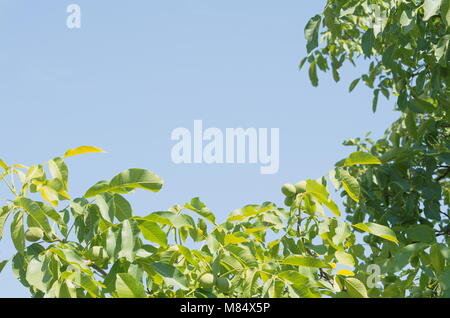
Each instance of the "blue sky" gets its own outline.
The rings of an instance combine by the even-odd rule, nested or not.
[[[76,157],[68,159],[71,171],[70,185],[72,198],[80,195],[97,180],[108,179],[126,169],[136,167],[152,170],[165,179],[165,188],[159,193],[137,192],[128,196],[134,205],[136,214],[142,215],[188,201],[197,195],[222,219],[231,211],[247,204],[268,201],[282,203],[281,184],[322,176],[340,159],[346,156],[351,149],[342,146],[343,139],[362,136],[370,130],[377,138],[397,116],[390,102],[382,100],[377,114],[371,112],[371,92],[361,85],[350,95],[347,87],[365,68],[346,67],[341,82],[336,85],[328,75],[321,75],[319,88],[311,87],[305,71],[298,72],[298,63],[305,54],[303,30],[308,19],[322,10],[326,0],[302,1],[287,0],[280,2],[264,0],[229,1],[193,0],[151,1],[145,0],[123,1],[96,0],[60,1],[2,0],[0,4],[0,78],[1,140],[0,157],[9,163],[40,163],[64,153],[67,149],[83,145],[92,145],[104,148],[109,153]],[[170,140],[171,131],[178,127],[192,128],[195,119],[203,120],[204,127],[216,127],[222,129],[239,127],[280,128],[280,169],[276,175],[260,175],[259,165],[243,164],[210,165],[206,164],[176,165],[171,161],[170,152],[175,142]],[[15,280],[8,265],[0,277],[0,297],[28,297],[28,292]],[[74,30],[66,27],[66,7],[72,3],[80,4],[82,12],[82,28]],[[0,244],[0,261],[9,258],[13,254],[8,232]]]

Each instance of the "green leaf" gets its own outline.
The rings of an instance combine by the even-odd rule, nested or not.
[[[280,263],[288,265],[307,267],[320,268],[330,268],[330,265],[327,264],[323,261],[321,259],[310,256],[293,255],[289,255]]]
[[[46,216],[52,220],[58,225],[61,231],[65,236],[65,234],[67,230],[67,226],[61,214],[59,213],[54,209],[50,206],[44,203],[40,202],[36,202],[40,207]]]
[[[441,9],[441,16],[447,27],[448,29],[450,26],[450,0],[442,0]]]
[[[68,248],[63,248],[66,246],[63,246],[59,247],[52,247],[48,250],[58,256],[61,260],[68,264],[69,264],[90,276],[93,276],[93,274],[89,267],[85,264],[81,255],[75,250]]]
[[[307,57],[303,58],[299,64],[299,70],[301,70],[306,62],[307,61]]]
[[[84,196],[87,198],[92,197],[105,192],[126,193],[130,192],[135,189],[139,188],[152,191],[157,192],[161,189],[163,184],[163,180],[158,176],[152,172],[147,170],[139,169],[129,169],[117,175],[110,181],[101,181],[89,189]]]
[[[121,235],[121,244],[120,248],[119,257],[125,257],[129,262],[133,261],[136,250],[135,248],[136,238],[135,234],[136,234],[132,224],[131,224],[130,220],[126,220],[122,222]]]
[[[0,208],[0,240],[1,240],[3,236],[4,226],[8,218],[12,211],[12,210],[10,207],[6,206]]]
[[[250,268],[257,267],[258,263],[250,248],[247,246],[228,245],[226,248],[230,253],[246,267]]]
[[[309,283],[309,279],[305,276],[298,272],[299,271],[287,270],[289,271],[284,271],[278,274],[277,276],[291,283],[295,286],[301,288],[308,284]]]
[[[354,201],[359,202],[360,191],[360,187],[358,181],[346,171],[342,170],[341,172],[340,170],[340,181],[341,181],[344,188],[344,189],[347,193]]]
[[[436,237],[435,232],[431,226],[423,224],[418,224],[410,227],[406,230],[406,233],[408,237],[408,239],[414,242],[419,242],[432,243],[436,241]]]
[[[150,265],[159,275],[161,275],[165,283],[170,286],[175,286],[181,289],[186,290],[188,289],[187,285],[188,286],[186,278],[178,269],[173,266],[169,264],[159,262],[155,262]]]
[[[130,203],[122,196],[118,194],[110,193],[106,192],[96,196],[96,202],[99,208],[101,214],[104,219],[111,223],[113,223],[115,217],[121,222],[134,216],[132,210]]]
[[[68,150],[65,154],[64,157],[65,158],[78,155],[90,153],[93,153],[106,152],[102,149],[97,147],[87,146],[82,146],[77,148]]]
[[[414,113],[408,110],[405,119],[405,125],[407,129],[409,134],[414,138],[417,138],[417,134],[416,117]]]
[[[140,222],[138,226],[142,233],[145,238],[146,239],[150,241],[158,244],[164,247],[168,246],[167,245],[167,237],[165,232],[155,223],[147,221],[143,222]]]
[[[317,66],[316,61],[312,61],[309,68],[309,77],[311,82],[314,87],[317,87],[319,83],[317,72]]]
[[[0,263],[0,274],[8,262],[8,260],[6,260],[1,262]]]
[[[344,243],[346,239],[350,237],[352,233],[351,229],[349,224],[345,222],[338,222],[338,224],[336,228],[335,229],[335,234],[332,238],[333,243],[336,245],[340,245]]]
[[[421,114],[428,113],[432,113],[435,109],[434,105],[431,103],[427,101],[420,98],[413,98],[408,104],[409,109],[415,113]]]
[[[441,252],[438,244],[434,244],[430,249],[430,255],[431,263],[437,275],[441,274],[444,269],[445,264],[445,260]]]
[[[11,223],[11,237],[14,245],[18,252],[23,254],[25,249],[25,237],[24,232],[23,211],[20,211],[15,214],[13,219]]]
[[[447,268],[438,278],[439,282],[443,289],[447,291],[450,290],[450,268]]]
[[[306,193],[308,193],[314,195],[319,201],[324,202],[328,201],[329,195],[329,193],[326,187],[314,180],[307,180],[306,183]]]
[[[394,232],[389,228],[385,226],[374,223],[361,223],[353,225],[354,227],[373,235],[375,235],[398,244],[398,241]]]
[[[450,35],[446,35],[440,39],[436,47],[435,51],[435,55],[436,59],[441,66],[446,67],[447,67],[450,59]],[[427,110],[433,109],[429,107],[428,106]]]
[[[53,178],[55,178],[59,180],[63,183],[65,189],[67,190],[68,182],[68,174],[69,176],[68,168],[63,159],[59,157],[57,157],[52,160],[48,161],[48,165],[50,173],[51,174]]]
[[[379,99],[379,94],[380,90],[375,88],[374,93],[372,104],[372,109],[373,113],[376,113],[377,108]]]
[[[351,83],[351,84],[349,88],[349,92],[351,92],[355,89],[358,84],[360,80],[360,78],[359,78],[355,80]]]
[[[23,209],[27,213],[28,217],[32,219],[34,224],[38,225],[50,238],[52,234],[52,230],[48,221],[46,214],[42,208],[39,203],[27,198],[23,197],[18,197],[14,202],[15,206]]]
[[[117,275],[115,286],[116,288],[114,292],[120,298],[147,298],[146,292],[142,283],[136,280],[131,274],[125,273],[121,273]]]
[[[29,284],[35,288],[36,288],[43,292],[46,292],[53,278],[53,277],[49,271],[49,263],[47,259],[33,258],[29,263],[27,267],[26,274],[26,279]]]
[[[338,207],[335,202],[330,199],[328,190],[326,187],[314,180],[307,180],[306,183],[306,193],[313,195],[319,202],[329,208],[331,212],[339,217],[340,217],[340,212]]]
[[[424,11],[424,21],[426,21],[430,19],[433,16],[438,14],[441,4],[442,0],[425,0],[424,3],[423,7]]]
[[[372,51],[374,46],[375,38],[374,34],[374,30],[371,28],[366,31],[362,37],[362,49],[365,56],[369,57],[372,55]]]
[[[209,210],[203,202],[202,203],[198,197],[197,198],[193,198],[190,203],[186,203],[184,207],[200,215],[215,225],[216,223],[215,219],[215,215]]]
[[[315,16],[309,20],[305,28],[304,33],[305,38],[307,41],[307,52],[309,53],[313,50],[318,47],[319,34],[319,30],[321,21],[321,15],[317,15]]]
[[[361,151],[356,151],[358,152],[353,152],[349,157],[345,159],[344,164],[344,166],[351,166],[359,164],[364,165],[380,165],[382,164],[380,160],[376,157],[369,153]]]
[[[102,287],[106,287],[101,284],[95,281],[90,277],[82,273],[76,272],[65,272],[61,274],[61,279],[69,281],[75,284],[81,288],[88,292],[91,297],[96,298],[100,297],[99,286]]]
[[[355,278],[345,278],[344,282],[347,289],[347,293],[353,298],[368,298],[367,290],[363,283],[359,280]]]

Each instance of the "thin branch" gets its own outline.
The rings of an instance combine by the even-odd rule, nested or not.
[[[450,166],[448,166],[444,173],[437,177],[435,181],[438,182],[442,180],[447,177],[447,176],[450,172]]]

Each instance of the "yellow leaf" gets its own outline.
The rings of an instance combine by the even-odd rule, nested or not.
[[[8,166],[1,158],[0,160],[0,167],[2,167],[5,171],[8,170],[9,167]]]
[[[77,148],[68,150],[65,154],[64,156],[65,158],[78,155],[89,153],[93,153],[106,152],[102,149],[97,147],[87,146],[82,146]]]
[[[337,274],[343,276],[355,276],[355,273],[349,270],[343,269],[341,270],[339,270]]]
[[[328,264],[330,265],[332,269],[335,269],[336,267],[336,263],[332,262]]]
[[[11,167],[18,168],[28,169],[30,168],[24,165],[18,164],[16,164]]]
[[[237,244],[245,242],[247,242],[247,239],[243,237],[239,237],[232,234],[227,234],[225,237],[224,241],[225,245],[233,244]]]
[[[68,193],[62,190],[63,191],[61,191],[57,193],[69,200],[71,199]]]

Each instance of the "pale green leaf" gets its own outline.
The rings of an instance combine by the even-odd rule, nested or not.
[[[282,264],[297,266],[307,267],[318,268],[330,268],[330,265],[329,265],[322,260],[318,258],[310,256],[292,255],[288,255],[282,262]]]
[[[336,259],[339,264],[351,267],[354,267],[355,265],[355,261],[352,255],[343,251],[336,251],[335,254]]]
[[[169,264],[159,262],[155,262],[150,265],[159,275],[161,275],[165,283],[170,286],[175,286],[179,288],[184,290],[188,289],[188,286],[186,278],[180,271],[173,266]]]
[[[131,274],[125,273],[121,273],[117,275],[115,286],[116,288],[114,292],[119,298],[147,298],[146,292],[142,283],[136,280]]]
[[[424,11],[424,21],[425,21],[429,20],[432,16],[437,15],[439,12],[442,0],[425,0],[424,3],[423,7]]]
[[[140,169],[129,169],[117,175],[110,181],[101,181],[89,189],[84,196],[87,198],[95,196],[104,192],[127,193],[137,188],[148,190],[155,192],[159,191],[162,187],[163,183],[162,179],[151,171]]]
[[[165,232],[155,223],[147,221],[143,222],[140,222],[138,226],[142,233],[145,238],[146,239],[150,241],[158,244],[164,247],[168,246],[167,245],[167,237]]]
[[[347,293],[353,298],[368,298],[368,295],[367,290],[363,283],[359,280],[355,278],[345,278],[345,285],[347,289]]]
[[[22,253],[23,255],[25,248],[25,236],[23,216],[25,214],[21,211],[20,211],[15,214],[13,219],[11,223],[11,230],[10,230],[13,243],[18,252]]]
[[[379,165],[383,164],[381,162],[378,158],[371,154],[366,152],[360,151],[359,151],[352,153],[344,162],[344,166],[351,166],[359,164],[364,165]]]

